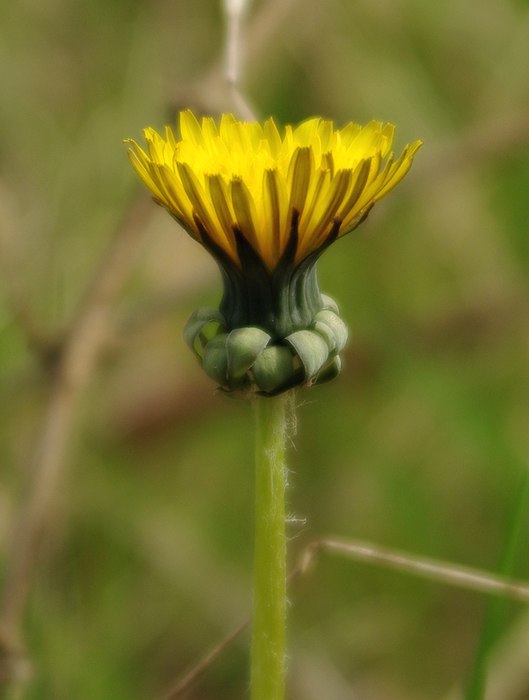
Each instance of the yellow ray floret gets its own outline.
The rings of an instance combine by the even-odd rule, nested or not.
[[[129,154],[133,166],[158,203],[165,207],[186,229],[190,234],[207,247],[212,242],[238,265],[236,233],[245,237],[271,271],[276,267],[291,235],[292,221],[296,221],[298,239],[295,260],[299,262],[323,245],[332,232],[341,236],[354,228],[377,200],[392,190],[405,177],[422,142],[416,141],[406,146],[397,159],[391,152],[395,126],[374,120],[363,126],[351,123],[339,131],[332,122],[317,118],[308,119],[296,127],[286,126],[281,133],[272,118],[263,123],[238,121],[231,115],[223,115],[218,123],[208,116],[199,121],[190,110],[180,113],[180,138],[167,126],[163,136],[150,127],[144,130],[146,151],[131,139]]]

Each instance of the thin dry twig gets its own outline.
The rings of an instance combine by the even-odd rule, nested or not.
[[[50,395],[40,431],[36,439],[25,496],[15,524],[6,566],[5,582],[0,603],[0,683],[22,683],[27,675],[27,666],[22,663],[22,622],[32,581],[35,573],[40,545],[56,500],[59,485],[63,477],[72,431],[75,425],[82,394],[96,365],[99,356],[109,337],[113,303],[126,278],[143,229],[146,216],[150,211],[150,201],[143,197],[134,202],[125,216],[84,300],[61,347]]]
[[[244,43],[242,39],[242,23],[245,13],[244,8],[239,12],[240,16],[236,18],[237,28],[234,33],[236,41],[231,40],[231,49],[225,37],[223,56],[214,59],[198,79],[187,85],[179,86],[174,95],[174,106],[177,110],[183,107],[193,106],[196,110],[208,113],[222,112],[234,108],[240,117],[254,119],[254,110],[251,109],[247,95],[240,95],[246,106],[237,103],[243,55],[245,67],[257,60],[266,49],[277,30],[284,24],[290,12],[294,10],[301,0],[269,0],[261,2],[248,22],[244,24]],[[237,88],[235,92],[231,83],[233,74],[226,71],[235,69]],[[230,31],[231,19],[227,16],[226,38]],[[246,5],[247,1],[234,0],[234,4]],[[243,43],[245,48],[244,53],[240,50]],[[230,0],[223,0],[227,5]],[[225,93],[228,86],[228,95]],[[236,59],[231,55],[235,53]]]
[[[390,569],[469,590],[506,597],[518,601],[529,603],[529,583],[513,580],[508,580],[489,572],[461,566],[448,562],[419,556],[406,552],[398,551],[360,540],[341,540],[330,538],[322,538],[310,542],[302,551],[297,564],[291,572],[288,578],[289,583],[306,574],[313,564],[317,555],[322,552],[344,556],[355,561],[370,563]],[[198,680],[251,623],[250,616],[245,622],[215,645],[199,662],[186,672],[176,681],[170,694],[165,696],[163,700],[180,700]]]
[[[247,0],[224,0],[223,4],[226,21],[225,54],[225,80],[230,90],[237,114],[242,118],[250,121],[255,119],[255,112],[251,107],[246,96],[242,92],[240,88],[240,79],[242,60],[242,24],[244,20],[248,4]]]
[[[251,621],[247,619],[217,644],[205,653],[202,659],[177,680],[176,684],[172,688],[167,694],[163,696],[164,700],[179,700],[214,663],[222,654],[249,626]]]
[[[522,581],[509,580],[489,572],[476,569],[395,550],[360,540],[319,539],[313,542],[304,550],[299,564],[301,572],[306,571],[316,554],[320,551],[341,555],[351,559],[370,563],[438,582],[444,583],[466,589],[509,598],[522,602],[529,602],[529,584]]]

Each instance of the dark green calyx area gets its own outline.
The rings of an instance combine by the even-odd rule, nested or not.
[[[340,373],[340,354],[347,340],[347,328],[338,315],[338,308],[332,299],[320,293],[315,265],[322,252],[338,236],[339,222],[335,223],[324,243],[301,262],[295,262],[298,243],[297,216],[294,212],[288,244],[276,268],[271,272],[239,229],[234,228],[240,266],[235,264],[213,241],[197,219],[203,243],[214,256],[222,272],[224,292],[219,309],[201,308],[194,312],[186,325],[184,337],[208,375],[217,382],[224,391],[241,395],[256,393],[267,396],[276,395],[298,385],[311,386],[331,379]]]
[[[199,220],[196,221],[206,248],[214,255],[222,274],[224,291],[219,309],[225,318],[229,328],[256,326],[265,329],[274,340],[280,340],[295,331],[307,328],[315,316],[324,306],[318,285],[316,263],[322,252],[336,239],[339,229],[339,221],[334,224],[324,242],[301,262],[295,262],[298,245],[298,213],[294,212],[287,246],[274,270],[270,271],[259,255],[239,229],[234,227],[234,233],[240,265],[236,265],[211,239]]]
[[[243,236],[236,232],[237,247],[241,265],[240,269],[234,265],[222,267],[224,294],[219,308],[231,327],[257,325],[267,330],[275,340],[282,338],[291,332],[307,327],[316,313],[324,307],[322,301],[317,279],[316,258],[305,259],[297,268],[284,257],[275,270],[271,273]],[[287,248],[286,255],[291,252]]]
[[[194,312],[185,327],[184,336],[206,373],[226,392],[241,396],[255,393],[266,396],[273,396],[299,385],[310,386],[330,380],[340,373],[340,353],[346,344],[348,333],[345,325],[338,315],[338,310],[331,298],[321,295],[323,308],[317,312],[307,327],[293,332],[280,339],[275,339],[263,328],[256,326],[246,326],[230,329],[226,319],[217,309],[202,307]]]

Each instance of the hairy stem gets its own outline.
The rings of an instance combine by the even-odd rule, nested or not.
[[[287,394],[276,397],[258,400],[256,410],[257,433],[256,450],[256,491],[253,626],[251,668],[251,700],[283,700],[285,691],[286,586],[285,490],[286,482],[285,451],[286,433],[286,412]]]

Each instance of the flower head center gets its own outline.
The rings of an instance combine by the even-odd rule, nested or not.
[[[146,151],[133,141],[130,152],[132,163],[159,203],[166,207],[191,235],[208,247],[201,230],[207,231],[208,237],[237,265],[241,265],[233,232],[238,229],[271,272],[277,266],[287,246],[293,212],[298,212],[298,246],[294,260],[298,263],[320,247],[335,228],[335,221],[341,221],[339,235],[347,233],[361,221],[376,201],[393,189],[409,170],[415,153],[422,143],[417,141],[406,147],[396,160],[391,153],[394,133],[393,125],[371,120],[366,126],[350,123],[342,129],[335,129],[331,121],[313,117],[295,127],[288,125],[281,133],[272,118],[263,123],[238,121],[231,115],[223,115],[219,121],[206,117],[199,122],[191,111],[180,114],[180,138],[167,126],[163,137],[151,128],[145,130]]]

